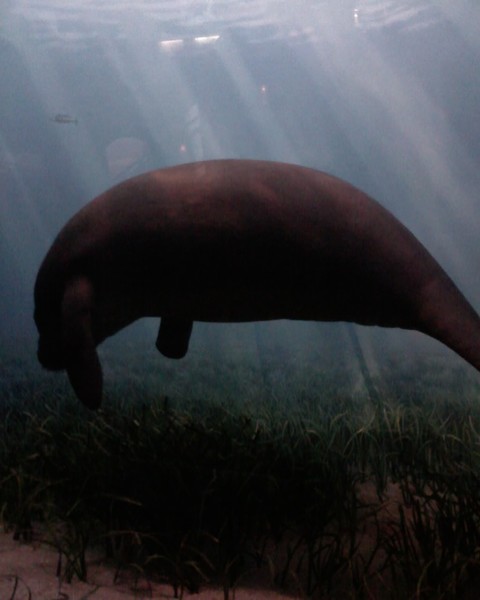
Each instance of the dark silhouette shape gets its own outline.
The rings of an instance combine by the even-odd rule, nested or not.
[[[115,186],[86,205],[63,227],[40,267],[35,287],[35,320],[40,334],[38,356],[42,365],[49,369],[66,369],[75,392],[83,403],[94,409],[102,402],[102,373],[95,346],[139,318],[146,316],[162,316],[156,346],[163,355],[179,359],[187,353],[193,321],[232,322],[289,319],[356,322],[361,324],[417,329],[441,341],[480,370],[480,318],[451,280],[423,246],[395,217],[359,190],[331,175],[294,165],[260,161],[222,160],[194,163],[146,173]]]

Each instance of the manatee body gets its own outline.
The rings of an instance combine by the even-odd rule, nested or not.
[[[41,265],[35,285],[35,320],[40,334],[38,358],[46,369],[66,369],[77,396],[89,407],[98,407],[102,394],[102,373],[95,346],[137,319],[147,316],[162,317],[156,346],[166,356],[179,359],[187,353],[193,321],[238,322],[284,319],[355,322],[360,324],[416,329],[438,339],[480,370],[480,318],[441,267],[414,236],[394,216],[361,191],[331,175],[294,165],[261,161],[221,160],[194,163],[153,171],[128,180],[99,195],[71,218],[60,232]]]

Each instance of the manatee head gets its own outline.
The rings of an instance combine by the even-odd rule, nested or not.
[[[42,366],[49,370],[66,370],[71,384],[79,400],[88,407],[94,409],[101,405],[103,382],[102,370],[96,350],[96,342],[92,331],[93,287],[88,278],[84,276],[71,277],[61,288],[61,292],[53,286],[45,288],[38,284],[35,291],[35,307],[34,318],[39,334],[38,350],[37,355]]]

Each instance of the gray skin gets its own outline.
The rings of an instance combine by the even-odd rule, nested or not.
[[[193,321],[220,322],[240,322],[282,319],[355,322],[360,324],[416,329],[438,339],[480,370],[480,318],[441,267],[414,236],[388,211],[355,187],[328,174],[290,164],[240,160],[223,160],[194,163],[150,172],[121,183],[95,198],[68,221],[53,243],[40,268],[35,285],[35,320],[39,333],[38,361],[49,370],[66,370],[78,398],[91,409],[99,406],[102,398],[102,372],[96,350],[97,344],[143,316],[160,316],[161,322],[156,346],[166,357],[181,358],[187,353]]]

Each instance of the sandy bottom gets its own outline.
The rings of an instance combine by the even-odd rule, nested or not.
[[[157,599],[174,599],[173,587],[167,585],[151,583],[144,580],[135,580],[133,576],[129,578],[124,575],[114,583],[115,572],[100,561],[91,558],[88,565],[88,584],[75,580],[70,584],[61,581],[56,575],[59,554],[44,544],[36,543],[27,544],[13,540],[12,533],[0,533],[0,600],[122,600],[150,598]],[[274,600],[291,599],[296,597],[265,590],[258,590],[239,587],[235,591],[235,600]],[[182,598],[194,598],[198,600],[223,600],[223,590],[205,588],[198,594],[189,594],[186,590]]]

